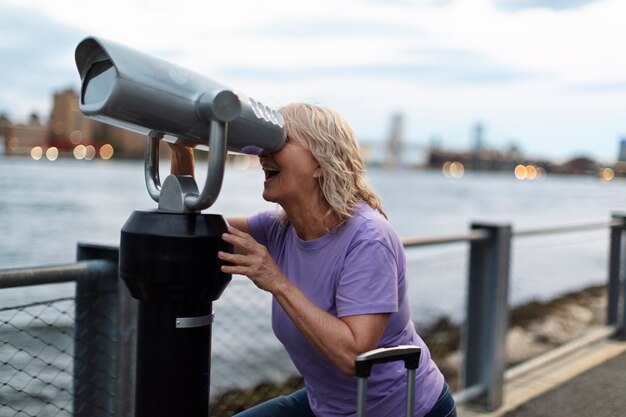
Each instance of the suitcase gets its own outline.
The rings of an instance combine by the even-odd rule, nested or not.
[[[391,347],[375,349],[357,356],[355,361],[356,373],[358,380],[357,409],[357,417],[365,417],[367,396],[367,379],[371,373],[371,369],[374,364],[404,360],[407,371],[407,392],[406,417],[412,417],[414,414],[415,392],[415,374],[418,366],[421,353],[421,348],[416,346],[403,345],[401,346]]]

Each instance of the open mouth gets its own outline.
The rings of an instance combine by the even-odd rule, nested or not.
[[[278,169],[270,167],[263,167],[264,172],[266,181],[274,177],[279,174],[280,171]]]

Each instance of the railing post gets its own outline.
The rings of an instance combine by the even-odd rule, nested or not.
[[[135,399],[137,356],[138,318],[139,302],[131,296],[130,292],[126,286],[119,280],[118,285],[119,319],[118,328],[118,363],[116,401],[116,416],[125,417],[134,417],[135,413]]]
[[[485,240],[472,241],[470,248],[469,279],[467,305],[467,320],[465,328],[465,354],[464,387],[482,386],[482,395],[473,398],[469,402],[483,407],[489,410],[494,410],[502,404],[505,364],[505,339],[508,326],[508,292],[512,230],[510,225],[474,224],[470,228],[486,230],[489,237]]]
[[[626,322],[626,308],[623,308],[622,314],[620,314],[621,281],[623,276],[624,266],[624,254],[623,233],[626,226],[626,215],[618,214],[612,214],[613,223],[620,223],[617,225],[612,225],[610,229],[610,244],[609,267],[609,272],[607,288],[607,325],[621,327],[618,333],[623,333],[623,327]],[[625,295],[622,299],[626,299]]]
[[[117,361],[118,317],[118,280],[117,267],[118,249],[114,248],[79,244],[77,250],[77,261],[98,259],[111,261],[111,268],[101,271],[96,271],[89,277],[76,282],[75,330],[74,341],[74,416],[112,416],[116,411],[116,389],[118,365]]]

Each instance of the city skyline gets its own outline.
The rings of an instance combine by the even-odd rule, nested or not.
[[[178,4],[156,1],[147,6],[140,1],[87,2],[79,7],[67,0],[52,3],[39,0],[0,0],[1,68],[0,113],[5,113],[13,120],[26,120],[33,110],[45,118],[49,117],[53,92],[68,87],[78,89],[79,79],[73,60],[73,49],[87,34],[105,37],[182,65],[278,106],[291,101],[309,101],[334,108],[348,118],[362,142],[386,141],[394,113],[405,115],[404,141],[408,143],[428,144],[436,137],[446,148],[470,148],[475,124],[485,125],[484,145],[502,150],[512,144],[533,157],[564,160],[584,155],[606,162],[615,161],[626,126],[623,110],[626,105],[626,50],[621,41],[626,35],[621,19],[626,12],[626,4],[618,0],[543,1],[539,0],[348,0],[339,4],[324,0],[312,5],[297,5],[280,0],[269,5],[243,0],[210,5],[192,0]]]
[[[366,142],[359,140],[364,160],[367,166],[377,166],[389,169],[439,169],[450,178],[462,178],[465,171],[511,171],[519,179],[543,179],[549,173],[584,175],[594,175],[605,181],[611,181],[616,175],[622,177],[626,175],[626,140],[619,141],[620,152],[614,164],[606,164],[583,155],[564,161],[537,159],[525,154],[514,144],[505,149],[499,149],[486,145],[484,139],[485,126],[480,123],[474,125],[470,148],[447,148],[434,139],[430,144],[407,143],[404,139],[404,114],[396,113],[390,119],[391,128],[384,142]],[[27,123],[15,123],[4,115],[0,115],[0,154],[25,156],[30,155],[32,159],[39,160],[44,158],[53,161],[60,157],[71,157],[78,159],[144,158],[145,136],[89,118],[80,113],[77,92],[70,88],[54,93],[52,112],[48,121],[42,121],[38,115],[32,113]],[[242,158],[243,155],[231,155],[230,161],[246,167],[253,163],[253,158]],[[160,146],[168,154],[167,146]]]

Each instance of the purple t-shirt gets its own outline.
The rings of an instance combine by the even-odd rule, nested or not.
[[[283,273],[318,307],[336,317],[364,314],[392,313],[379,346],[416,345],[423,349],[416,378],[415,416],[423,416],[432,408],[443,388],[444,378],[432,360],[425,344],[417,334],[411,320],[406,288],[404,251],[401,241],[389,223],[377,212],[362,202],[352,217],[336,232],[330,232],[317,239],[305,241],[299,238],[292,227],[284,227],[278,220],[276,212],[264,212],[249,218],[250,234],[260,243],[266,246]],[[296,367],[303,377],[312,411],[319,417],[355,416],[356,408],[357,378],[343,376],[333,364],[322,356],[307,342],[276,300],[272,302],[272,325],[275,334],[285,347]],[[402,362],[375,365],[368,381],[367,415],[380,417],[404,415],[406,396],[406,371]]]

